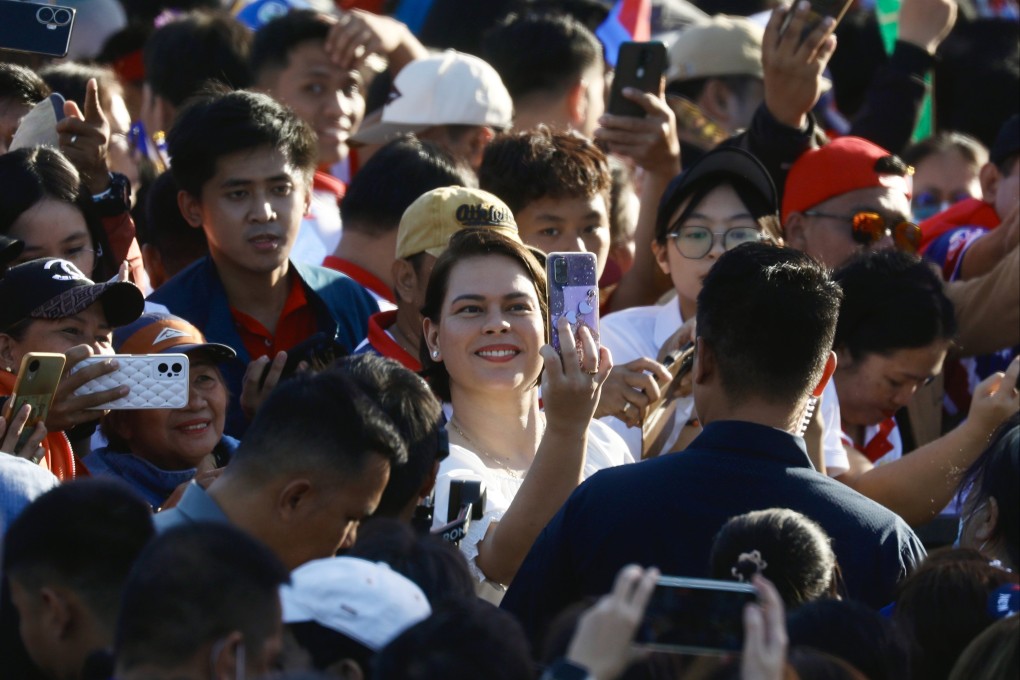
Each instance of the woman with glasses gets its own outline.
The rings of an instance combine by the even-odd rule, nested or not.
[[[629,309],[606,316],[601,323],[601,343],[610,349],[617,365],[645,357],[650,372],[661,373],[657,360],[662,348],[686,321],[694,318],[703,280],[721,254],[744,243],[766,240],[779,241],[778,203],[774,186],[766,170],[755,157],[738,148],[719,148],[707,154],[673,180],[660,202],[653,248],[660,269],[671,279],[676,296],[661,304]],[[624,438],[636,458],[642,455],[640,424],[647,406],[658,397],[658,389],[646,382],[642,385],[624,386],[612,393],[603,390],[604,411],[612,407],[614,415],[601,419]],[[693,416],[693,400],[687,397],[676,410],[676,434]],[[667,441],[664,451],[671,450],[674,441]]]
[[[833,274],[844,293],[833,344],[838,366],[823,396],[823,409],[836,407],[846,455],[842,462],[827,459],[827,473],[892,510],[913,526],[933,518],[951,501],[961,473],[978,457],[997,427],[1020,408],[1020,396],[1014,388],[1020,368],[1020,359],[1013,362],[1006,373],[995,373],[976,386],[965,421],[938,439],[913,450],[906,430],[901,429],[904,411],[919,389],[939,375],[957,329],[952,302],[946,297],[940,275],[920,258],[895,250],[863,252]]]

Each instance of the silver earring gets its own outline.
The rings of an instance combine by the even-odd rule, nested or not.
[[[439,351],[434,349],[431,353],[431,355],[432,359],[436,360],[439,356]]]

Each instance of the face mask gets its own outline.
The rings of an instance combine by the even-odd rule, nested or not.
[[[965,516],[961,515],[958,524],[958,529],[955,541],[952,546],[955,549],[959,549],[964,525],[968,522],[986,505],[982,503]],[[987,544],[987,540],[985,540],[977,551],[982,552]]]

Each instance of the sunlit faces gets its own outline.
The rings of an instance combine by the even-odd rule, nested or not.
[[[535,285],[523,267],[508,257],[495,255],[488,257],[471,257],[457,263],[451,270],[439,322],[425,319],[425,335],[431,350],[437,350],[450,376],[451,390],[504,390],[531,389],[541,373],[542,361],[539,350],[544,343],[545,329]]]
[[[15,340],[8,335],[0,334],[0,344],[3,364],[10,366],[15,370],[20,366],[21,359],[27,352],[42,352],[63,353],[75,346],[85,344],[90,345],[96,354],[112,354],[112,329],[106,319],[101,303],[97,302],[79,313],[71,316],[56,320],[42,319],[32,320],[20,340]]]
[[[163,470],[176,470],[194,468],[211,453],[222,438],[228,400],[227,389],[218,368],[199,354],[191,355],[189,401],[184,409],[145,409],[113,414],[113,427],[128,443],[132,452]]]
[[[607,261],[610,248],[610,236],[607,199],[602,193],[587,198],[582,196],[558,198],[544,197],[530,203],[514,215],[522,241],[547,253],[556,252],[589,252],[596,255],[598,276],[602,275]]]
[[[203,228],[206,234],[212,259],[220,270],[240,270],[245,272],[271,273],[285,266],[309,203],[308,178],[288,161],[281,151],[269,147],[258,147],[223,156],[217,160],[215,174],[203,185],[200,198],[181,191],[178,200],[181,211],[191,226]]]
[[[970,161],[957,149],[951,148],[942,152],[930,154],[917,164],[913,178],[913,194],[911,203],[914,220],[921,221],[963,199],[980,196],[979,167]]]
[[[654,243],[656,258],[662,271],[669,275],[677,292],[683,318],[692,318],[696,309],[696,300],[705,278],[718,258],[725,252],[724,237],[720,235],[734,229],[751,229],[760,232],[760,226],[743,203],[734,189],[728,183],[717,187],[704,196],[701,202],[690,214],[683,225],[674,223],[687,208],[690,199],[683,202],[671,217],[671,232],[690,227],[704,227],[713,233],[714,243],[706,256],[698,259],[683,257],[672,238],[667,238],[665,244]]]
[[[362,92],[362,78],[359,72],[344,70],[329,59],[322,40],[309,40],[294,47],[288,54],[288,65],[275,73],[275,77],[267,89],[277,100],[291,108],[297,116],[313,127],[318,138],[320,164],[329,165],[337,162],[346,156],[348,139],[363,117],[365,109],[365,101]]]
[[[811,208],[809,212],[817,212],[846,217],[845,219],[797,214],[799,222],[795,229],[788,223],[786,231],[789,245],[808,254],[831,269],[839,268],[853,255],[866,249],[880,249],[893,247],[894,243],[890,235],[868,246],[854,240],[851,219],[855,213],[864,211],[875,212],[883,217],[887,225],[893,225],[910,219],[910,203],[905,193],[880,186],[852,191],[830,199]]]
[[[930,379],[940,372],[950,343],[946,340],[939,340],[927,346],[895,350],[886,355],[872,353],[854,361],[846,350],[837,350],[838,363],[834,378],[839,400],[842,421],[849,425],[860,426],[875,425],[892,416],[897,410],[908,405],[914,393]]]
[[[10,228],[7,235],[25,242],[24,250],[15,263],[19,263],[46,257],[55,257],[65,259],[73,263],[85,274],[91,276],[97,262],[96,246],[87,228],[84,216],[77,206],[60,200],[44,198],[19,215]]]

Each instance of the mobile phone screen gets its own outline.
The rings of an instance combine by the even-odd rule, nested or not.
[[[658,650],[706,654],[725,654],[739,651],[743,645],[743,610],[746,604],[757,601],[757,594],[753,586],[736,582],[672,577],[662,577],[653,594],[635,638],[637,644]]]

